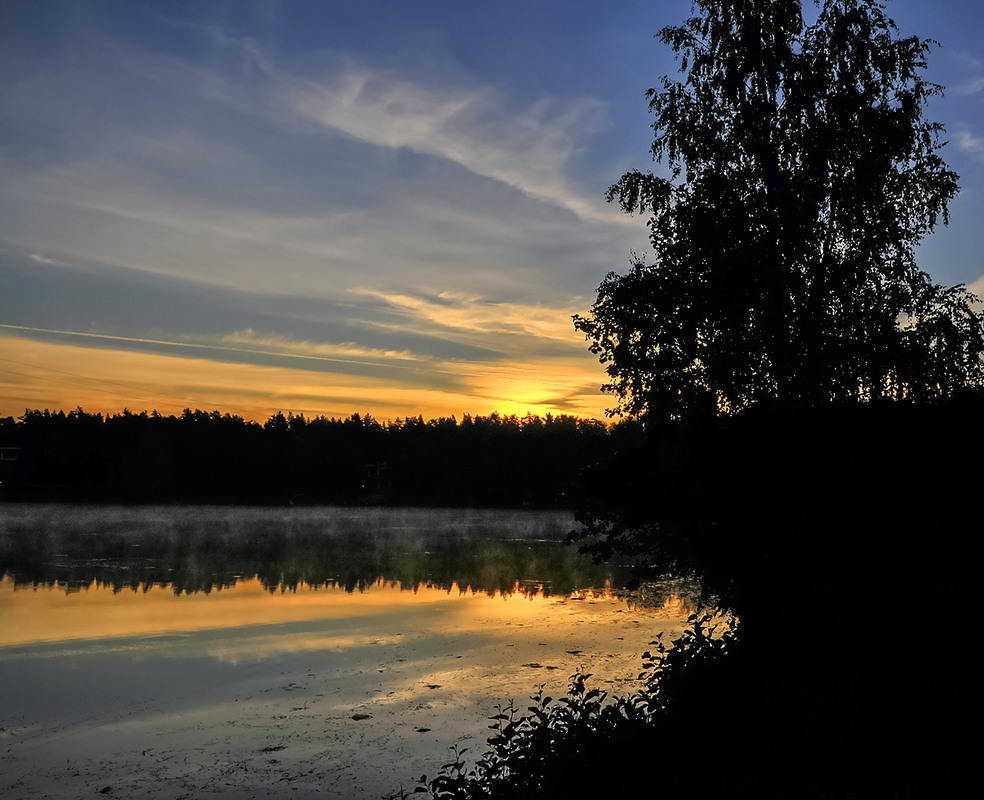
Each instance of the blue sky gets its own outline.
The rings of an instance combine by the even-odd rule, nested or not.
[[[604,189],[630,167],[649,168],[650,121],[643,92],[676,66],[654,33],[689,16],[690,0],[658,2],[133,2],[11,0],[0,7],[0,415],[20,415],[25,408],[148,409],[214,408],[260,419],[278,410],[342,417],[356,411],[385,419],[414,414],[561,412],[599,417],[610,401],[598,391],[604,373],[571,325],[570,315],[586,311],[605,272],[627,268],[630,251],[646,252],[645,226],[604,203]],[[927,112],[947,128],[946,161],[961,175],[961,193],[951,206],[951,222],[920,250],[920,265],[942,283],[968,283],[984,294],[984,55],[984,3],[896,0],[887,6],[903,33],[938,39],[927,76],[948,90]]]

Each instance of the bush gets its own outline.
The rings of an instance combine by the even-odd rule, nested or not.
[[[655,650],[643,653],[642,689],[631,695],[609,699],[606,692],[586,686],[591,674],[578,672],[571,676],[567,695],[556,700],[545,695],[542,684],[531,697],[532,703],[522,715],[512,701],[496,707],[488,750],[469,770],[464,757],[467,749],[452,748],[453,757],[430,782],[424,775],[415,791],[439,800],[505,800],[513,798],[583,798],[597,792],[627,793],[635,790],[646,776],[653,754],[676,724],[678,711],[687,705],[681,699],[692,691],[692,682],[718,662],[736,641],[736,621],[730,617],[723,632],[718,633],[721,621],[708,614],[690,616],[690,628],[668,648],[659,637],[651,643]]]

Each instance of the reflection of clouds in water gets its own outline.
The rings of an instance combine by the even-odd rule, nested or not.
[[[370,736],[381,742],[429,728],[447,738],[433,752],[442,752],[459,734],[480,735],[496,701],[526,696],[541,682],[559,694],[575,669],[588,668],[604,688],[622,689],[638,676],[641,652],[657,630],[679,627],[679,620],[633,607],[606,587],[613,573],[585,562],[561,543],[572,522],[569,514],[463,510],[326,508],[69,508],[9,506],[0,522],[0,553],[8,573],[0,582],[0,699],[11,720],[53,720],[70,732],[74,747],[96,759],[113,748],[122,752],[142,735],[161,737],[182,753],[194,739],[207,749],[234,731],[266,738],[247,747],[247,757],[287,730],[322,754],[326,719],[345,737]],[[312,575],[363,587],[349,592],[344,585],[310,585]],[[377,575],[402,573],[412,580],[380,580]],[[352,722],[353,713],[370,713],[371,720]],[[351,765],[358,757],[348,753],[336,757]],[[362,753],[361,739],[351,741],[352,753]],[[140,776],[143,765],[125,769]]]
[[[298,785],[324,788],[331,783],[324,776],[345,767],[379,782],[380,796],[408,779],[407,770],[432,772],[445,759],[446,747],[465,736],[480,742],[496,703],[526,697],[542,682],[554,697],[565,691],[569,676],[580,667],[595,674],[591,683],[616,694],[631,690],[639,673],[641,652],[659,630],[680,630],[681,621],[633,610],[615,596],[587,595],[580,601],[558,596],[488,595],[428,587],[411,593],[385,583],[352,595],[339,588],[268,593],[255,579],[213,594],[176,595],[166,587],[137,592],[94,588],[69,595],[57,588],[14,592],[6,580],[0,610],[10,610],[5,600],[47,597],[65,605],[97,598],[198,610],[225,604],[242,608],[247,619],[260,604],[283,609],[285,621],[207,629],[132,636],[109,636],[0,647],[0,694],[6,721],[18,731],[9,768],[33,775],[50,774],[71,758],[73,765],[111,765],[115,788],[125,789],[121,775],[132,776],[134,796],[159,796],[151,784],[162,770],[173,770],[187,788],[222,785],[236,764],[238,780],[274,786],[280,774],[260,775],[255,771],[267,763],[264,748],[274,747]],[[45,721],[27,731],[21,720]],[[178,614],[170,616],[173,624],[187,624]]]
[[[397,644],[400,640],[399,634],[382,635],[367,633],[360,634],[316,636],[300,638],[293,632],[248,638],[241,641],[221,644],[211,644],[205,647],[205,654],[221,662],[236,665],[260,660],[283,654],[293,654],[314,651],[337,651],[375,646]]]
[[[265,653],[352,647],[372,643],[377,631],[422,629],[427,631],[490,632],[487,626],[516,624],[548,614],[559,620],[571,616],[583,617],[590,605],[568,604],[563,597],[519,592],[489,594],[452,587],[417,586],[412,592],[402,589],[399,583],[379,581],[366,591],[351,593],[339,587],[314,587],[303,584],[290,590],[269,592],[257,578],[237,581],[236,585],[212,593],[176,594],[171,587],[149,586],[137,591],[92,585],[80,591],[68,592],[58,585],[19,590],[8,577],[0,580],[0,597],[4,610],[4,628],[0,638],[0,647],[62,641],[87,641],[87,648],[102,640],[104,649],[137,653],[166,644],[166,653],[176,656],[186,647],[201,647],[193,633],[210,631],[205,650],[209,655],[237,653],[224,659],[263,658]],[[612,605],[621,601],[601,594],[589,595]]]
[[[3,599],[5,625],[0,640],[2,645],[50,641],[143,636],[148,646],[153,644],[153,636],[212,629],[247,633],[267,625],[294,624],[309,620],[345,626],[371,625],[373,619],[396,615],[411,608],[446,603],[454,599],[454,594],[437,589],[408,592],[380,582],[370,591],[351,593],[337,587],[299,587],[295,590],[269,593],[257,578],[238,581],[235,586],[210,593],[176,594],[171,587],[151,586],[138,591],[130,590],[115,591],[110,587],[93,585],[81,591],[69,593],[59,586],[39,587],[29,591],[16,589],[8,577],[0,581],[0,595]]]

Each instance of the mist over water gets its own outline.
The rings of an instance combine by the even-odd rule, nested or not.
[[[404,589],[453,586],[487,593],[520,591],[550,594],[619,585],[629,578],[627,570],[594,563],[563,542],[575,523],[568,512],[447,509],[333,507],[244,508],[240,507],[6,505],[0,523],[0,570],[18,586],[55,585],[72,592],[92,584],[111,586],[114,590],[169,586],[176,592],[207,592],[255,577],[270,591],[296,588],[300,585],[341,587],[350,592],[367,590],[379,581],[396,582]]]
[[[671,586],[640,608],[617,596],[627,571],[593,563],[563,542],[574,521],[564,512],[355,508],[128,507],[6,504],[0,513],[0,794],[72,798],[104,791],[113,796],[169,797],[219,791],[231,796],[290,787],[290,797],[391,798],[425,772],[435,773],[451,744],[470,739],[478,751],[496,702],[527,696],[541,683],[560,695],[574,671],[588,667],[608,691],[632,690],[646,645],[657,632],[678,630],[689,607]]]

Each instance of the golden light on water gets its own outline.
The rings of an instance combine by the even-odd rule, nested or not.
[[[380,622],[378,618],[427,613],[433,624],[454,631],[479,630],[491,622],[508,626],[545,615],[563,607],[570,598],[522,590],[518,582],[511,593],[490,595],[454,585],[449,589],[423,585],[414,590],[403,590],[399,583],[380,580],[366,591],[351,593],[341,587],[300,585],[295,589],[268,590],[257,577],[240,580],[233,586],[206,593],[175,593],[172,587],[157,585],[114,591],[111,586],[95,584],[71,591],[60,585],[15,588],[12,578],[0,579],[0,647],[72,640],[90,640],[111,637],[155,636],[194,631],[317,621],[346,621],[346,630],[305,642],[284,640],[281,648],[287,650],[345,647],[372,637],[368,629]],[[616,606],[619,602],[604,592],[576,595],[574,606],[598,602]]]
[[[127,796],[151,796],[150,785],[205,787],[228,784],[231,774],[245,785],[281,785],[283,767],[301,776],[292,784],[316,792],[338,785],[339,769],[354,777],[331,797],[384,797],[407,780],[407,771],[434,773],[452,743],[466,740],[475,748],[488,734],[488,716],[509,698],[525,698],[538,687],[558,698],[574,673],[591,670],[593,685],[617,694],[638,687],[641,654],[656,635],[676,636],[683,619],[631,606],[606,591],[546,595],[540,590],[523,593],[518,582],[511,593],[486,594],[453,587],[405,589],[380,580],[363,592],[301,584],[295,589],[268,591],[257,578],[239,580],[234,587],[185,595],[158,584],[118,590],[95,583],[69,592],[64,585],[16,588],[9,577],[0,581],[0,665],[7,680],[0,687],[6,734],[15,736],[18,758],[5,764],[20,787],[43,775],[107,774],[98,785],[125,786],[122,775],[146,785],[127,790]],[[79,796],[79,783],[70,781],[65,796]]]

